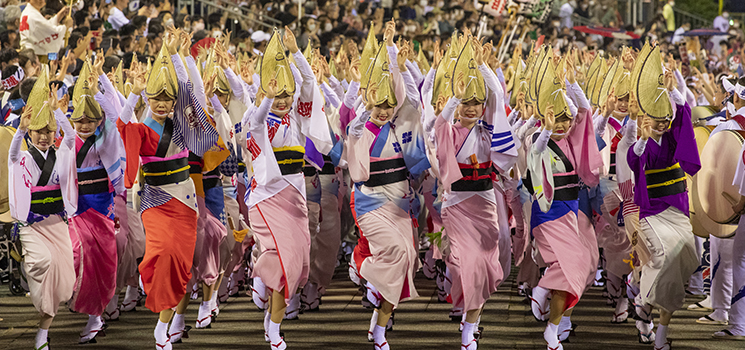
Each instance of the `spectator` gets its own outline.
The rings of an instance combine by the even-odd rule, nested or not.
[[[559,16],[561,20],[561,28],[573,28],[573,23],[571,17],[574,12],[574,8],[577,6],[573,6],[569,0],[561,6]]]
[[[22,12],[19,6],[15,5],[10,5],[5,8],[4,15],[4,26],[7,31],[18,31],[20,22],[21,14]]]
[[[123,12],[125,8],[127,8],[129,1],[125,0],[116,0],[115,5],[111,7],[108,20],[111,24],[113,29],[119,30],[123,26],[130,23],[129,19],[125,16]]]
[[[691,29],[691,27],[690,23],[684,23],[680,28],[676,29],[674,33],[672,38],[672,42],[673,44],[677,44],[683,41],[684,37],[681,35]]]
[[[48,53],[57,52],[64,46],[64,41],[65,33],[73,26],[73,19],[68,16],[69,9],[66,7],[59,11],[57,15],[48,20],[43,17],[40,11],[46,4],[46,0],[30,0],[22,13],[19,28],[21,36],[21,46],[27,48],[31,49],[46,62]]]
[[[675,4],[675,0],[668,0],[666,4],[664,5],[663,10],[663,16],[666,22],[666,27],[665,27],[668,32],[672,32],[676,30],[675,21],[674,11],[673,9]]]

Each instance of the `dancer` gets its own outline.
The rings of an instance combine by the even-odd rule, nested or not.
[[[143,160],[142,173],[144,177],[140,210],[146,235],[146,253],[139,267],[143,286],[147,296],[146,307],[160,315],[154,333],[157,350],[168,350],[172,348],[167,332],[173,309],[182,302],[191,273],[192,262],[196,241],[198,208],[194,183],[189,177],[188,152],[202,155],[217,142],[218,133],[208,121],[203,108],[195,100],[183,61],[177,50],[181,41],[177,32],[171,31],[167,36],[164,44],[146,80],[144,71],[135,70],[133,87],[121,116],[117,123],[127,152],[126,185],[131,187],[139,169],[139,159]],[[149,110],[143,123],[137,123],[133,116],[135,106],[143,89],[147,93]]]
[[[257,99],[258,107],[250,107],[243,118],[250,135],[248,149],[252,156],[254,175],[251,181],[247,202],[252,229],[261,246],[261,253],[254,266],[253,277],[260,277],[271,295],[264,323],[266,336],[273,350],[283,350],[288,347],[280,335],[279,329],[289,301],[307,281],[309,266],[310,236],[309,232],[304,178],[302,172],[306,138],[311,140],[320,152],[329,152],[331,145],[326,119],[322,109],[320,93],[310,66],[298,48],[295,37],[290,29],[286,27],[283,41],[296,63],[302,77],[298,100],[293,99],[296,88],[295,80],[277,30],[272,36],[262,59],[261,72],[261,91]]]
[[[355,218],[362,235],[369,244],[369,256],[359,262],[359,274],[375,288],[382,299],[373,316],[376,324],[373,333],[375,350],[390,350],[385,335],[385,328],[395,307],[401,302],[418,296],[413,281],[414,273],[420,268],[410,210],[410,201],[413,194],[408,180],[409,172],[414,179],[430,166],[423,150],[419,120],[420,96],[415,83],[405,64],[406,56],[398,51],[394,45],[395,24],[392,20],[386,24],[385,43],[377,52],[366,91],[366,108],[349,125],[347,154],[351,178],[355,184],[353,196]]]
[[[463,309],[465,313],[462,335],[461,350],[476,350],[477,344],[474,335],[479,317],[485,303],[504,278],[500,261],[498,220],[507,220],[507,217],[498,217],[493,181],[496,176],[495,171],[504,171],[514,164],[517,154],[514,143],[504,111],[503,92],[495,74],[484,62],[485,56],[491,54],[492,47],[488,43],[483,49],[474,37],[469,39],[461,52],[453,74],[456,78],[453,98],[442,95],[438,98],[438,110],[442,111],[435,123],[437,142],[437,154],[442,184],[445,189],[442,208],[442,219],[450,246],[450,254],[445,258],[452,277],[451,295],[454,307]],[[470,68],[468,64],[473,59],[477,65],[477,69]],[[456,112],[458,121],[453,123]]]
[[[93,67],[86,61],[77,82],[73,97],[74,112],[71,118],[76,132],[76,156],[78,191],[78,210],[70,219],[69,223],[75,261],[75,269],[77,276],[73,297],[69,303],[72,310],[90,315],[88,322],[80,335],[79,343],[96,342],[96,335],[105,328],[101,315],[112,298],[116,289],[117,249],[115,226],[114,196],[124,192],[124,148],[121,137],[115,123],[120,114],[121,106],[117,92],[101,68],[104,61],[103,54],[99,52]],[[99,78],[106,92],[105,96],[98,90]]]
[[[635,185],[634,202],[639,206],[640,234],[652,255],[649,262],[643,266],[640,287],[641,304],[650,312],[652,307],[660,308],[660,318],[655,337],[655,349],[666,350],[671,348],[671,343],[667,336],[669,323],[673,313],[683,305],[685,294],[685,282],[697,268],[698,262],[689,218],[688,197],[685,184],[685,173],[693,175],[701,168],[691,122],[690,108],[675,86],[672,66],[666,71],[662,82],[647,77],[658,77],[662,72],[658,47],[652,48],[648,43],[639,54],[632,75],[632,89],[637,92],[640,108],[646,115],[641,125],[641,138],[633,145],[633,151],[628,153],[628,163],[634,174]],[[658,99],[648,96],[643,92],[654,91],[659,95],[658,88],[664,89]],[[677,105],[674,115],[671,106],[671,101]]]
[[[532,147],[528,156],[528,173],[525,179],[527,188],[534,197],[531,213],[531,225],[536,244],[543,260],[549,266],[535,290],[550,291],[551,296],[548,323],[544,335],[549,350],[564,349],[558,337],[559,324],[563,317],[579,300],[586,288],[588,276],[595,270],[596,263],[590,250],[595,242],[585,242],[586,238],[580,231],[578,216],[578,189],[580,179],[588,186],[596,186],[599,178],[592,172],[601,166],[598,148],[595,141],[589,105],[574,77],[573,60],[568,56],[566,74],[567,90],[579,104],[578,110],[565,95],[561,85],[557,83],[552,61],[552,51],[544,49],[535,66],[546,70],[539,81],[536,110],[544,116],[540,133],[534,134]],[[546,310],[546,305],[539,305],[541,310]],[[536,68],[533,74],[537,74],[541,69]],[[537,300],[545,300],[545,296]]]
[[[65,213],[75,213],[78,205],[75,166],[75,132],[58,105],[56,86],[50,93],[48,82],[48,67],[43,64],[39,76],[34,85],[21,118],[18,130],[13,137],[9,152],[9,203],[12,217],[20,222],[20,238],[23,248],[23,267],[26,273],[32,303],[42,317],[36,336],[34,350],[49,349],[48,331],[60,303],[66,301],[71,297],[75,281],[72,247],[68,227],[64,220]],[[55,134],[60,127],[65,133],[58,149],[53,148]],[[30,140],[27,151],[20,150],[27,133]]]

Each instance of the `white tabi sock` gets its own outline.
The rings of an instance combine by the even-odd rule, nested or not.
[[[379,313],[377,309],[374,309],[373,314],[370,321],[369,333],[372,334],[374,331],[377,324]]]
[[[374,329],[373,334],[374,343],[381,346],[385,343],[386,343],[385,330],[385,326],[383,326],[375,325]]]
[[[48,336],[48,329],[42,329],[40,328],[37,333],[35,341],[36,345],[35,348],[39,348],[47,342]]]
[[[154,336],[157,344],[165,345],[169,338],[167,333],[168,327],[168,323],[161,322],[159,319],[158,321],[154,331]],[[174,318],[174,323],[175,321],[175,316]]]
[[[114,313],[114,312],[117,308],[119,299],[119,293],[115,294],[107,305],[105,309],[106,313],[110,315]]]
[[[263,324],[265,333],[264,334],[266,343],[267,342],[271,341],[270,340],[268,336],[269,329],[269,325],[271,318],[271,313],[268,312],[268,308],[267,310],[265,310],[264,322]]]
[[[168,331],[169,334],[174,334],[178,332],[182,332],[185,328],[185,314],[181,314],[175,313],[172,320],[171,325]]]
[[[560,343],[558,337],[558,331],[559,325],[554,324],[548,321],[546,328],[544,332],[544,338],[548,345],[548,346],[553,348],[558,347]]]
[[[476,324],[474,323],[463,322],[462,339],[462,345],[467,346],[475,339],[473,334],[476,326]]]
[[[213,310],[218,307],[217,306],[218,290],[214,291],[210,300],[211,305]]]
[[[660,348],[664,346],[666,344],[667,340],[668,326],[665,326],[661,324],[659,324],[657,328],[656,335],[655,343],[655,347]]]
[[[207,300],[200,303],[200,305],[196,322],[196,328],[204,328],[208,327],[211,323],[212,314],[211,313],[211,301]]]
[[[571,330],[572,324],[570,318],[570,316],[563,316],[558,326],[558,335],[559,339],[563,341],[563,340],[567,339]]]
[[[137,287],[131,286],[127,286],[127,288],[125,294],[124,302],[128,302],[137,301],[139,292]]]
[[[281,343],[282,339],[280,335],[280,323],[276,323],[270,320],[269,322],[268,331],[267,331],[271,344],[276,345]]]

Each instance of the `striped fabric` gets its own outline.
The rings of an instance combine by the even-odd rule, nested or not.
[[[637,213],[639,212],[639,207],[633,202],[634,192],[634,185],[632,180],[628,180],[618,184],[619,188],[623,201],[623,211],[621,215],[626,216],[630,214]]]
[[[514,140],[510,131],[501,132],[493,133],[492,138],[491,149],[495,152],[504,153],[514,148],[515,144]]]
[[[191,81],[185,84],[180,82],[178,98],[173,119],[174,125],[173,141],[177,146],[187,149],[201,157],[208,150],[217,143],[219,135],[216,129],[208,122],[206,113],[203,107],[197,101],[193,91]],[[186,91],[186,93],[181,93],[181,91]]]
[[[150,208],[156,207],[162,205],[166,203],[173,198],[172,196],[158,187],[144,184],[139,194],[141,195],[141,204],[140,213],[141,213]]]

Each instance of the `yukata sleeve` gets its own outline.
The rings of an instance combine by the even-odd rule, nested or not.
[[[197,65],[192,56],[188,56],[185,60],[188,73],[188,77],[192,84],[192,88],[197,101],[199,102],[202,107],[207,106],[206,101],[206,93],[201,75],[197,66]]]
[[[340,104],[340,100],[336,92],[330,85],[325,82],[321,83],[321,88],[323,92],[323,94],[326,100],[326,103],[335,108],[338,108]]]
[[[349,132],[348,139],[349,147],[345,147],[346,154],[350,176],[353,182],[357,183],[367,181],[370,175],[370,159],[369,150],[375,139],[375,135],[368,130],[365,130],[365,126],[370,116],[371,112],[366,110],[352,121],[349,126]]]
[[[174,125],[174,132],[173,141],[181,147],[187,149],[200,157],[214,145],[217,143],[219,136],[218,132],[209,120],[204,107],[195,96],[187,71],[179,55],[176,54],[171,56],[179,82],[179,87],[173,119]]]
[[[328,122],[323,107],[323,99],[312,70],[302,53],[299,51],[293,54],[302,82],[297,103],[297,111],[290,114],[293,119],[300,127],[300,133],[312,142],[318,151],[323,154],[328,154],[333,145],[329,132]]]
[[[107,120],[114,122],[122,112],[123,103],[122,102],[123,98],[120,98],[120,94],[113,85],[106,74],[99,75],[99,80],[103,86],[104,93],[99,97],[100,91],[94,98],[101,106],[104,111]],[[109,106],[104,106],[105,103]]]
[[[674,157],[684,171],[693,177],[701,168],[701,164],[695,139],[691,117],[691,109],[676,89],[671,92],[671,98],[675,103],[676,113],[670,127],[670,135],[662,135],[666,137],[672,136],[676,145],[674,153]]]
[[[247,85],[236,74],[231,68],[226,68],[225,72],[227,79],[231,87],[232,92],[238,99],[242,103],[247,106],[251,104],[250,94],[247,90]],[[255,96],[255,91],[253,95]]]
[[[461,103],[461,99],[451,97],[434,123],[435,138],[437,146],[436,151],[436,156],[438,163],[440,179],[444,187],[445,191],[449,191],[452,184],[462,177],[456,157],[457,150],[455,143],[455,138],[453,130],[453,122],[456,110]]]
[[[337,99],[341,100],[340,99],[345,97],[344,88],[337,78],[333,75],[328,78],[328,83],[332,90],[336,93],[337,97]],[[335,107],[339,108],[339,104],[342,102],[340,100],[339,102]]]

